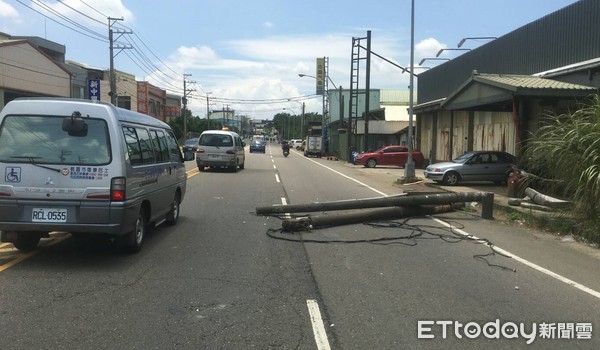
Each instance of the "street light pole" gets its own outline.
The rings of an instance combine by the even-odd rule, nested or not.
[[[408,146],[408,154],[407,161],[405,167],[405,174],[404,176],[407,181],[410,181],[415,178],[415,164],[412,156],[413,148],[413,121],[414,89],[414,18],[414,0],[411,0],[411,39],[410,62],[410,74],[409,107]]]

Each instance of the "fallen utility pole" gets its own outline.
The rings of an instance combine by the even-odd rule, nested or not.
[[[482,203],[482,218],[491,220],[493,217],[493,210],[494,194],[491,192],[452,192],[437,194],[415,195],[408,196],[404,195],[365,199],[357,199],[317,203],[304,204],[276,205],[265,207],[256,207],[256,214],[261,215],[279,214],[305,212],[314,212],[334,210],[363,209],[367,208],[388,207],[409,207],[425,205],[449,205],[455,203],[474,202],[478,202]]]
[[[462,208],[465,204],[459,203],[449,205],[425,206],[380,208],[358,211],[316,215],[311,215],[303,217],[284,219],[282,223],[282,228],[286,231],[294,232],[305,231],[322,227],[336,226],[376,221],[377,220],[391,220],[415,216],[428,215],[442,213]]]

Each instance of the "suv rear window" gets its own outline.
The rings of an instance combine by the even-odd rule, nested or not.
[[[10,115],[5,118],[3,123],[0,127],[0,161],[16,163],[59,164],[86,165],[99,165],[108,164],[111,158],[107,125],[103,119],[84,118],[88,128],[86,136],[69,136],[68,132],[62,130],[63,116],[44,116]]]
[[[202,146],[226,147],[233,147],[233,139],[230,135],[224,134],[203,134],[199,141],[199,145]]]

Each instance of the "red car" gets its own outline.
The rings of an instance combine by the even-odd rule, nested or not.
[[[372,152],[358,154],[355,159],[354,164],[372,168],[378,165],[392,165],[404,167],[408,157],[408,147],[396,145],[384,147],[376,151]],[[412,155],[413,161],[417,167],[422,165],[424,162],[424,155],[419,151],[413,150]]]

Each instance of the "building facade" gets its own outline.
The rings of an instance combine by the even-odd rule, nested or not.
[[[519,156],[528,138],[539,126],[545,114],[566,112],[599,91],[600,83],[600,2],[595,0],[581,0],[550,14],[418,75],[418,94],[417,105],[414,110],[416,115],[416,144],[430,162],[449,160],[469,150],[501,150]]]

